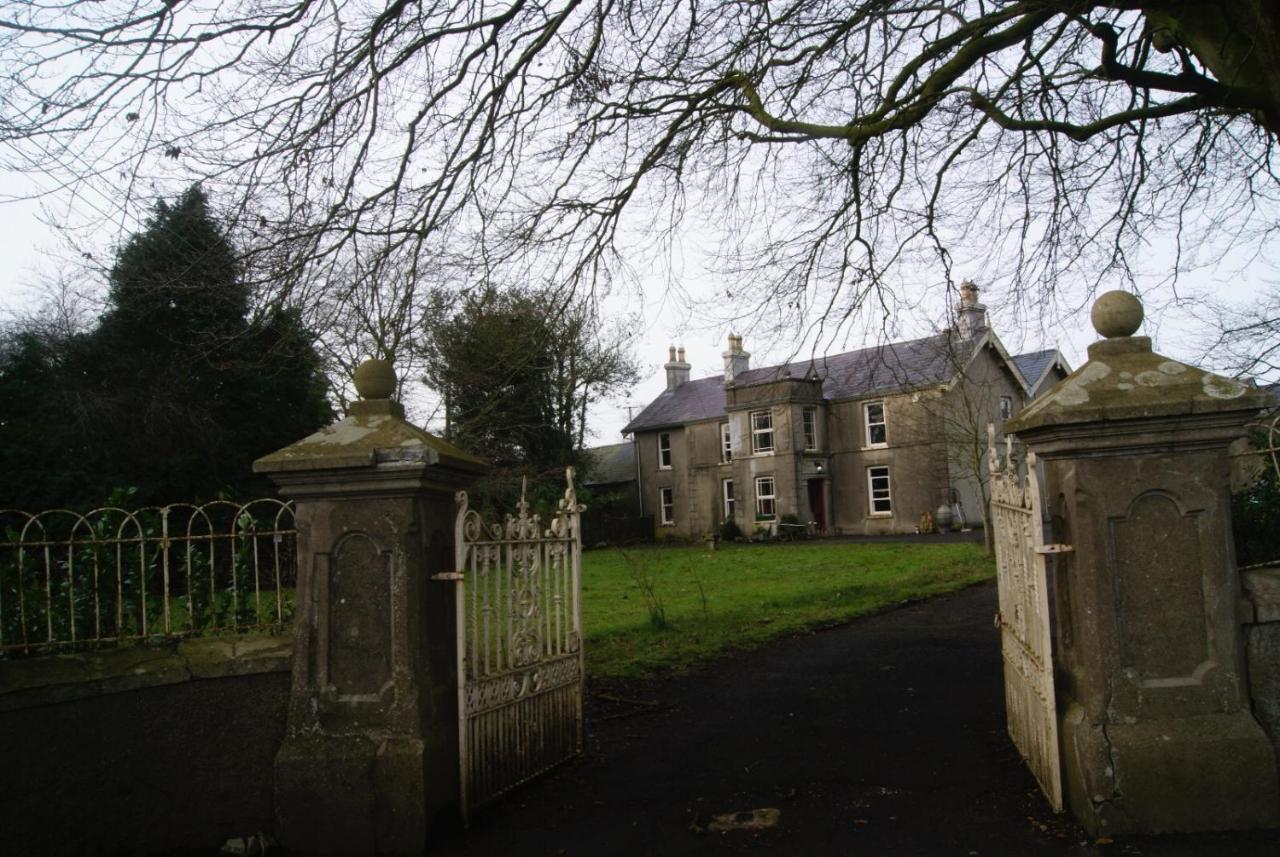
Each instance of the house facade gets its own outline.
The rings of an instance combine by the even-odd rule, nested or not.
[[[989,327],[975,286],[965,283],[957,326],[935,336],[778,366],[751,369],[741,337],[729,335],[723,376],[691,380],[682,349],[671,348],[666,366],[667,388],[623,430],[632,434],[638,459],[639,492],[645,514],[653,514],[657,536],[703,537],[731,517],[747,535],[793,520],[826,534],[876,534],[914,531],[924,514],[946,505],[958,511],[969,525],[981,525],[988,421],[999,425],[1030,401],[1030,384]],[[1055,372],[1047,363],[1042,367],[1045,379]]]

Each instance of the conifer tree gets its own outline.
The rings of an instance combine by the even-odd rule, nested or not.
[[[320,362],[296,312],[285,310],[252,315],[250,291],[241,278],[235,250],[212,217],[203,191],[196,185],[173,202],[159,201],[145,227],[119,249],[109,277],[108,306],[95,330],[59,339],[32,334],[16,337],[0,369],[0,392],[15,395],[0,427],[0,467],[23,478],[7,480],[0,503],[32,509],[58,505],[86,507],[102,502],[116,489],[132,487],[139,503],[190,502],[266,488],[253,482],[252,459],[307,435],[331,418]]]

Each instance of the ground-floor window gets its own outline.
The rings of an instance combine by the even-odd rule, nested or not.
[[[674,524],[674,493],[673,488],[668,487],[659,489],[660,509],[660,521],[662,525],[670,525]]]
[[[890,470],[888,466],[868,467],[869,508],[872,515],[891,515]]]
[[[734,480],[725,478],[722,482],[723,514],[723,519],[727,520],[733,518],[736,506]]]
[[[755,478],[756,514],[758,519],[771,519],[776,516],[775,497],[775,484],[773,476],[764,476]]]

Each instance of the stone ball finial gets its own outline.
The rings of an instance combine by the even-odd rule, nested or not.
[[[387,360],[375,359],[367,359],[358,366],[353,375],[353,382],[360,397],[365,400],[376,399],[390,399],[396,388],[397,377],[391,363]]]
[[[1143,307],[1139,299],[1130,293],[1119,290],[1114,290],[1105,293],[1098,297],[1091,310],[1091,321],[1096,331],[1104,337],[1109,339],[1132,336],[1138,329],[1144,317]]]

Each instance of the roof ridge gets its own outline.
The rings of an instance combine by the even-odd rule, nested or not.
[[[834,354],[827,354],[817,358],[813,358],[750,368],[742,374],[749,374],[774,369],[779,369],[811,363],[820,363],[854,356],[893,347],[916,345],[948,336],[951,331],[943,331],[931,335],[868,346]],[[708,375],[685,383],[693,383],[697,381],[716,380],[722,380],[722,375]]]

